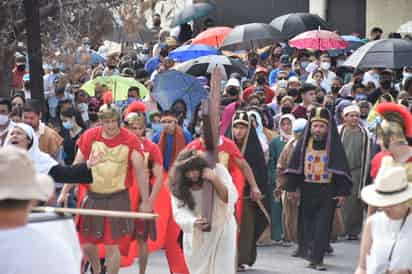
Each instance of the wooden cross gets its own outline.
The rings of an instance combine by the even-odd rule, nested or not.
[[[223,79],[223,73],[219,67],[215,67],[212,71],[211,77],[210,92],[208,99],[202,102],[203,139],[206,149],[206,156],[210,167],[214,168],[218,160],[218,155],[217,148],[219,141],[219,131],[220,117],[219,113],[220,109],[221,83]],[[210,232],[211,228],[212,212],[213,207],[214,191],[212,184],[207,183],[203,185],[202,204],[202,217],[208,221],[209,226],[202,231]]]

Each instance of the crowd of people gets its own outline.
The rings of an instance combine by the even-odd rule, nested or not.
[[[93,97],[80,87],[85,83],[99,76],[119,75],[139,80],[150,91],[157,76],[174,68],[177,62],[167,56],[169,52],[184,43],[189,43],[193,35],[189,25],[180,27],[180,33],[171,33],[160,29],[160,17],[156,17],[153,33],[159,37],[145,44],[142,51],[135,55],[123,53],[108,54],[105,63],[93,66],[81,64],[76,67],[46,67],[44,76],[45,102],[32,98],[26,67],[26,58],[16,58],[11,96],[0,98],[0,154],[0,165],[24,165],[23,157],[32,159],[36,173],[51,176],[55,181],[53,199],[48,192],[40,197],[37,190],[26,196],[20,182],[10,177],[0,179],[0,238],[5,240],[5,221],[14,218],[8,212],[27,208],[30,203],[20,203],[15,200],[43,200],[52,205],[107,210],[157,212],[157,239],[148,240],[144,237],[145,223],[127,219],[81,216],[77,221],[80,243],[94,273],[118,274],[122,258],[131,253],[120,248],[137,239],[140,273],[145,273],[148,250],[165,249],[170,272],[208,274],[233,273],[246,270],[255,264],[259,245],[297,246],[292,255],[309,260],[309,267],[325,271],[324,256],[334,252],[331,244],[338,240],[358,241],[365,230],[357,273],[384,273],[377,270],[412,270],[412,260],[401,255],[411,249],[406,245],[411,234],[408,200],[412,198],[407,181],[411,182],[409,163],[412,158],[412,149],[408,144],[412,135],[412,64],[400,70],[373,68],[362,70],[341,66],[350,52],[333,53],[291,49],[284,44],[276,43],[264,50],[248,52],[238,57],[247,69],[247,75],[232,72],[222,86],[217,168],[212,169],[206,159],[201,104],[192,113],[184,100],[176,100],[170,109],[163,109],[151,95],[141,96],[139,87],[131,86],[126,97],[116,101],[107,85],[96,85]],[[205,181],[211,182],[215,192],[211,232],[202,232],[210,225],[202,214],[202,189]],[[80,55],[100,46],[84,38],[78,51]],[[205,89],[209,89],[211,80],[209,74],[197,78]],[[157,58],[159,65],[153,69],[145,68],[144,63],[150,58]],[[16,181],[15,190],[8,193],[2,183],[6,180]],[[371,34],[371,39],[380,39],[383,31],[376,27]],[[6,147],[10,145],[26,150],[28,156]],[[105,249],[105,262],[101,263],[101,246]],[[10,258],[0,246],[2,258]],[[389,235],[397,235],[394,244]],[[64,273],[77,273],[59,268]],[[34,261],[27,259],[22,264]]]

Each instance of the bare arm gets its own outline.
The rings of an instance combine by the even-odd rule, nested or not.
[[[365,225],[362,237],[360,249],[360,254],[358,266],[356,270],[355,274],[366,274],[366,259],[371,249],[372,243],[371,226],[371,222],[367,221],[366,225]]]
[[[145,212],[147,211],[151,211],[151,208],[147,208],[149,207],[149,188],[147,176],[145,176],[144,165],[144,160],[142,155],[136,151],[132,151],[131,158],[133,166],[135,170],[139,186],[139,190],[141,194],[142,202],[142,206],[141,210]]]
[[[245,159],[243,159],[235,158],[235,162],[236,164],[241,170],[245,178],[249,184],[250,186],[252,196],[253,194],[252,198],[256,199],[260,199],[261,197],[261,193],[257,185],[253,172],[251,168]]]
[[[156,198],[162,186],[163,180],[163,168],[161,164],[155,163],[152,169],[153,174],[155,178],[155,183],[152,189],[149,199],[152,204]]]

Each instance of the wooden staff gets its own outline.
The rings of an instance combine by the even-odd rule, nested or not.
[[[109,217],[126,218],[139,219],[152,220],[157,218],[159,214],[148,213],[136,212],[118,211],[104,210],[84,209],[72,208],[50,207],[35,207],[30,210],[37,212],[59,213],[68,214],[76,214],[81,215],[98,216]]]

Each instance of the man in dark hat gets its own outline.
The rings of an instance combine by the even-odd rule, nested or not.
[[[286,184],[285,188],[288,193],[289,198],[296,198],[296,191],[299,189],[301,193],[300,213],[302,218],[303,238],[303,246],[301,252],[310,259],[309,267],[318,270],[327,270],[323,264],[323,258],[329,243],[329,238],[335,210],[336,206],[342,204],[344,200],[344,196],[348,196],[351,192],[352,185],[349,167],[343,146],[338,135],[336,125],[331,115],[327,109],[318,107],[311,110],[309,122],[305,129],[303,136],[298,142],[292,155],[286,171]]]

